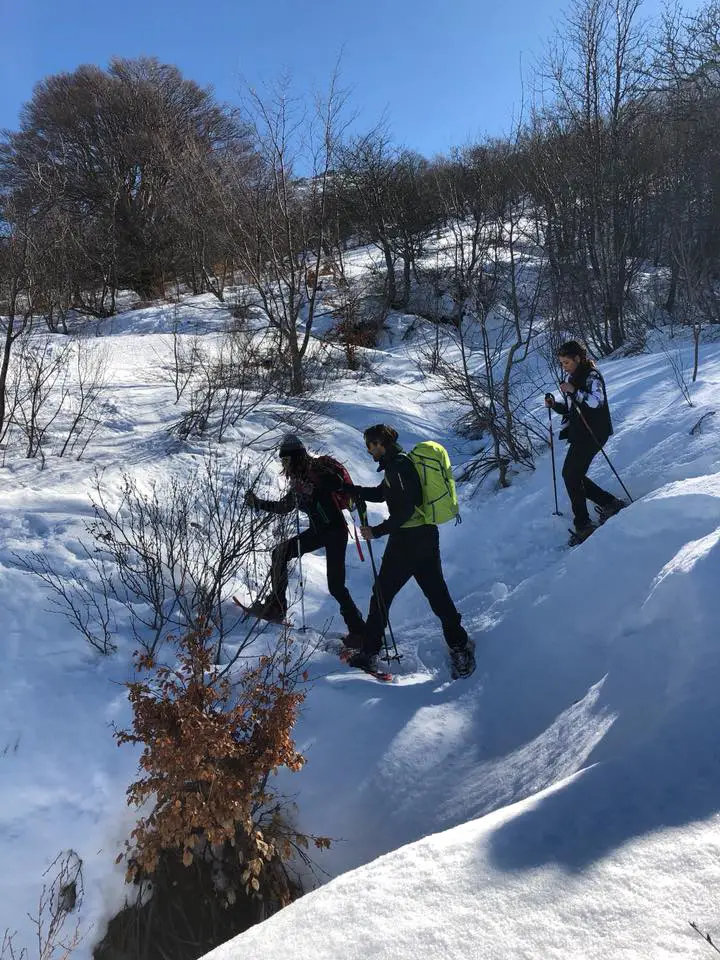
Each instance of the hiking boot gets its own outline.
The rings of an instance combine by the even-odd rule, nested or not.
[[[627,502],[621,499],[615,498],[613,502],[608,505],[602,506],[595,506],[595,511],[598,518],[598,524],[600,525],[604,524],[607,520],[614,516],[627,506]]]
[[[569,529],[570,537],[567,544],[572,547],[581,544],[592,535],[598,527],[595,523],[589,523],[579,528]]]
[[[273,599],[267,600],[257,600],[247,608],[247,613],[251,616],[274,623],[284,623],[286,616],[286,611],[277,600]]]
[[[361,669],[367,672],[376,672],[378,668],[377,657],[373,655],[368,654],[362,650],[359,650],[345,661],[349,666]]]
[[[350,649],[356,650],[360,650],[363,644],[364,638],[364,634],[355,631],[351,631],[341,638],[344,646]]]
[[[450,649],[451,673],[452,679],[464,678],[468,677],[474,672],[476,665],[474,653],[475,648],[475,644],[473,640],[469,639],[463,647]]]

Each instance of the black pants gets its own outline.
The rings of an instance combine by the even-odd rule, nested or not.
[[[285,611],[287,604],[286,597],[288,582],[288,563],[294,558],[298,558],[298,543],[300,556],[324,548],[326,553],[328,590],[339,604],[341,614],[349,630],[358,633],[364,631],[364,621],[346,586],[345,558],[348,536],[347,528],[329,528],[318,532],[309,529],[277,545],[272,553],[271,579],[273,595]]]
[[[371,599],[367,621],[365,651],[374,656],[381,650],[383,630],[387,624],[389,608],[394,598],[404,585],[413,577],[427,599],[434,614],[440,619],[446,643],[452,648],[462,648],[467,642],[467,634],[461,624],[461,617],[453,602],[443,575],[439,546],[439,531],[436,525],[425,525],[417,527],[402,529],[390,535]]]
[[[563,465],[562,474],[572,507],[576,529],[587,526],[590,522],[586,499],[590,499],[593,503],[606,507],[615,501],[615,497],[601,488],[586,476],[587,472],[594,457],[600,450],[592,441],[587,443],[571,443]]]

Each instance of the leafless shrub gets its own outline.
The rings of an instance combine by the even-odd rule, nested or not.
[[[172,385],[175,395],[175,405],[179,402],[196,374],[198,365],[201,355],[201,347],[200,338],[196,335],[182,334],[180,330],[181,326],[176,305],[174,309],[174,316],[171,334],[171,360],[169,364],[165,355],[156,354],[158,361],[158,374],[161,382],[168,382]]]
[[[44,877],[55,869],[55,874],[49,885],[44,884],[39,900],[37,915],[30,918],[36,930],[36,949],[31,952],[26,946],[18,950],[15,945],[15,935],[6,930],[0,949],[0,960],[36,960],[67,960],[82,942],[79,920],[66,931],[69,916],[80,907],[84,894],[82,861],[72,849],[59,855],[45,872]]]
[[[691,407],[694,407],[690,394],[690,388],[686,376],[686,370],[682,351],[678,350],[670,350],[667,345],[663,342],[662,350],[676,384],[684,401]]]
[[[173,432],[182,439],[210,436],[219,442],[224,439],[229,429],[235,426],[255,410],[271,395],[279,392],[279,374],[273,364],[273,359],[263,341],[243,331],[226,334],[217,349],[195,343],[183,367],[188,372],[185,386],[190,385],[189,408],[173,428]]]
[[[72,341],[52,335],[38,337],[28,334],[21,337],[11,360],[6,389],[7,416],[3,436],[9,450],[19,447],[22,439],[22,455],[28,458],[39,458],[44,465],[47,454],[54,453],[58,456],[72,455],[79,460],[101,423],[102,396],[106,383],[107,355],[104,350],[81,339]]]
[[[89,645],[103,655],[110,655],[118,649],[113,638],[117,628],[112,613],[109,591],[105,587],[106,579],[112,572],[107,563],[97,554],[96,550],[81,543],[82,552],[91,572],[88,577],[74,576],[58,569],[47,555],[33,552],[28,555],[14,554],[20,565],[28,572],[35,575],[52,590],[50,603],[62,612],[70,623],[85,639]]]
[[[236,618],[226,613],[227,588],[246,565],[273,521],[271,516],[256,518],[245,504],[245,492],[255,481],[242,454],[223,464],[216,458],[206,458],[202,467],[185,479],[174,478],[143,491],[136,480],[124,474],[119,498],[113,498],[99,476],[96,480],[93,501],[95,517],[88,527],[109,577],[103,581],[110,597],[128,612],[134,637],[145,650],[152,654],[170,634],[202,618],[214,627],[218,637],[218,653]]]

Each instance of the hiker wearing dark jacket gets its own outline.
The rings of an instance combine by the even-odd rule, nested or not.
[[[287,608],[288,564],[293,558],[322,549],[326,552],[328,590],[339,604],[341,614],[348,628],[351,640],[362,635],[364,621],[346,586],[345,556],[348,538],[348,526],[336,498],[344,483],[343,475],[332,467],[334,462],[327,458],[309,456],[303,442],[290,433],[283,438],[279,451],[284,473],[288,480],[288,491],[279,501],[272,501],[259,498],[250,490],[246,495],[246,501],[250,507],[276,514],[287,514],[296,509],[306,514],[309,522],[308,529],[278,544],[272,551],[271,574],[271,596],[267,599],[257,601],[249,610],[264,619],[281,620],[285,618]]]
[[[564,462],[562,473],[573,511],[575,529],[570,540],[571,546],[584,541],[598,526],[590,521],[586,500],[590,499],[595,504],[599,520],[603,522],[623,508],[625,503],[594,483],[587,475],[592,460],[605,444],[613,432],[604,379],[587,354],[586,348],[576,340],[565,342],[559,349],[558,357],[566,378],[560,385],[564,402],[558,402],[552,394],[546,395],[545,405],[563,417],[564,426],[559,437],[569,442],[569,449]]]
[[[368,502],[386,502],[389,514],[388,518],[375,526],[364,525],[359,530],[367,541],[390,535],[371,598],[363,642],[347,663],[367,670],[375,669],[388,617],[389,608],[398,591],[413,577],[428,600],[434,613],[441,621],[444,636],[450,652],[454,676],[469,676],[475,668],[473,645],[461,624],[461,617],[453,602],[443,575],[439,546],[438,525],[427,522],[423,509],[423,491],[419,474],[413,462],[398,444],[398,433],[391,427],[381,424],[366,429],[364,436],[368,451],[378,465],[378,472],[384,472],[383,482],[375,487],[352,486],[349,491],[356,499]]]

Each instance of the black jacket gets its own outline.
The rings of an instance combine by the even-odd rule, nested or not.
[[[423,505],[423,493],[418,471],[410,458],[399,445],[389,445],[383,458],[379,461],[378,472],[386,472],[383,482],[375,487],[352,487],[352,493],[356,498],[370,502],[386,502],[388,508],[389,516],[385,521],[371,528],[374,536],[378,537],[397,532],[414,514],[416,508]]]
[[[572,444],[593,444],[593,440],[588,430],[588,426],[602,448],[613,432],[613,428],[607,398],[607,394],[604,379],[596,368],[588,364],[580,364],[568,380],[575,388],[575,393],[571,395],[564,394],[564,403],[555,402],[552,409],[563,416],[564,426],[560,433],[560,439],[566,439]],[[602,398],[598,406],[591,405],[593,396]],[[587,422],[587,427],[578,413],[580,412]]]
[[[256,499],[257,508],[275,514],[286,514],[297,508],[308,516],[310,528],[316,532],[321,532],[325,529],[347,529],[347,523],[333,495],[343,489],[343,481],[340,475],[313,464],[311,459],[308,472],[305,476],[289,478],[288,491],[279,501]]]

